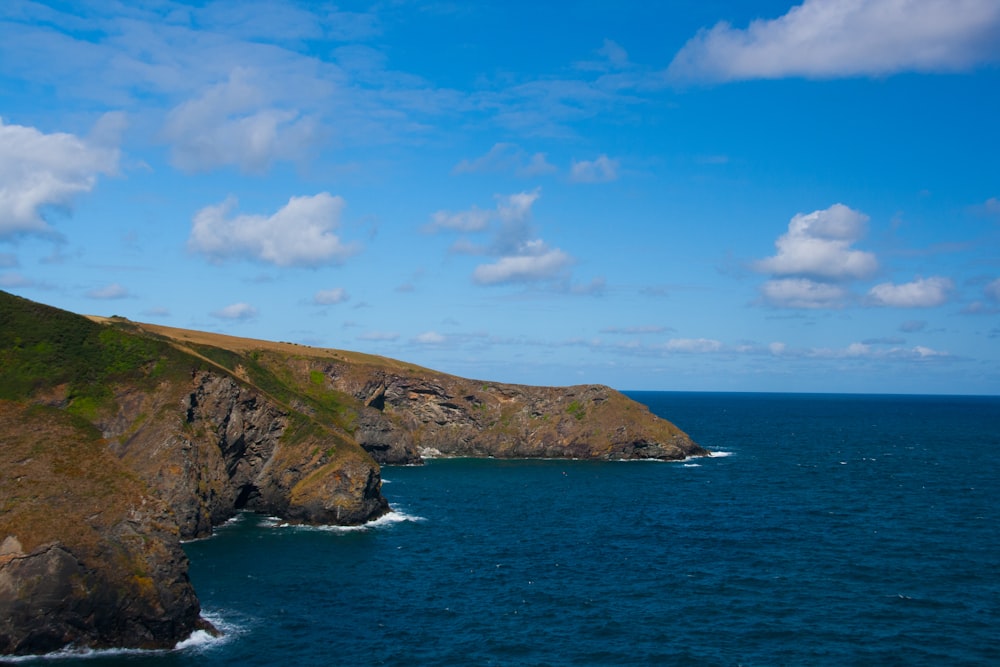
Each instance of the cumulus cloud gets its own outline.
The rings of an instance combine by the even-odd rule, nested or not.
[[[89,298],[105,300],[110,300],[126,298],[130,296],[129,291],[124,287],[116,282],[102,287],[89,290],[86,294]]]
[[[789,278],[768,281],[762,285],[761,292],[766,302],[775,306],[793,308],[830,308],[839,307],[847,295],[847,291],[842,286],[819,282],[804,278]]]
[[[248,320],[257,316],[258,312],[256,308],[244,302],[233,303],[211,313],[213,317],[221,319],[240,321]]]
[[[724,81],[791,77],[828,78],[859,76],[881,76],[907,71],[930,72],[962,71],[996,59],[1000,51],[1000,4],[993,0],[807,0],[773,20],[756,19],[744,30],[723,22],[700,32],[678,52],[668,68],[668,76],[676,80]]]
[[[238,201],[232,196],[220,204],[202,208],[194,217],[188,247],[191,251],[203,254],[216,261],[232,258],[246,258],[283,266],[314,266],[342,262],[358,250],[357,245],[344,243],[334,232],[338,227],[344,203],[342,198],[323,192],[313,196],[291,197],[286,205],[270,216],[246,214],[232,215]]]
[[[491,238],[486,241],[475,241],[462,237],[451,246],[452,252],[474,255],[493,256],[495,261],[477,266],[472,273],[473,282],[480,285],[541,282],[567,278],[567,268],[575,261],[569,254],[558,248],[549,247],[542,239],[535,237],[531,225],[531,208],[541,195],[541,189],[497,196],[494,210],[483,210],[475,207],[461,212],[439,211],[432,215],[431,223],[424,228],[428,231],[439,231],[443,230],[489,234]],[[579,289],[579,293],[598,293],[604,289],[603,280],[599,279]]]
[[[115,174],[118,168],[119,150],[66,133],[44,133],[33,127],[7,124],[0,118],[0,238],[26,233],[35,234],[51,234],[52,230],[46,219],[46,211],[53,209],[71,210],[76,196],[93,190],[99,175]]]
[[[897,285],[892,283],[882,283],[870,288],[869,297],[873,305],[892,307],[908,308],[917,307],[932,307],[941,305],[946,302],[953,287],[952,281],[946,277],[935,276],[928,278],[919,278],[911,282]]]
[[[558,249],[549,249],[539,241],[523,245],[521,254],[501,257],[496,263],[480,265],[474,270],[473,278],[476,283],[486,285],[514,282],[530,282],[551,279],[559,276],[572,262],[572,257]]]
[[[773,278],[760,287],[765,302],[778,307],[799,308],[822,308],[839,307],[848,294],[842,283],[870,276],[878,269],[878,263],[873,253],[855,249],[853,245],[864,236],[868,219],[867,215],[838,203],[826,209],[793,216],[788,226],[788,231],[775,241],[776,255],[755,262],[750,266],[757,272],[768,274]]]
[[[226,81],[209,87],[198,97],[180,104],[169,113],[162,132],[163,138],[171,144],[171,160],[175,167],[188,171],[204,171],[227,165],[235,165],[245,172],[262,174],[275,160],[294,160],[304,156],[317,139],[317,125],[311,118],[302,116],[297,109],[272,107],[265,87],[254,82],[253,71],[237,67]]]
[[[577,183],[601,183],[613,181],[618,178],[619,162],[603,154],[591,161],[576,161],[572,163],[570,170],[570,181]]]
[[[334,288],[326,290],[322,290],[315,293],[313,300],[314,304],[319,305],[334,305],[348,301],[350,297],[344,288]]]
[[[778,252],[775,256],[759,261],[754,265],[758,271],[776,276],[793,276],[837,281],[847,279],[868,277],[877,269],[878,265],[874,254],[850,248],[865,232],[869,217],[842,204],[836,204],[827,209],[795,215],[789,223],[788,232],[779,237],[775,243]]]

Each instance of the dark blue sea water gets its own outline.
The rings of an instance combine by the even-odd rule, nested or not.
[[[737,394],[637,392],[630,394],[721,455],[682,463],[546,461],[438,460],[421,467],[386,467],[384,491],[396,512],[373,527],[350,531],[283,527],[264,517],[244,515],[207,540],[187,544],[194,581],[206,611],[228,634],[224,640],[200,641],[174,653],[93,655],[86,664],[219,665],[977,665],[1000,664],[1000,398]]]

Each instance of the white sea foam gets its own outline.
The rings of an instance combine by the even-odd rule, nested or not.
[[[684,467],[689,468],[697,467],[701,467],[701,464],[695,463],[686,463],[685,462]]]
[[[177,643],[174,648],[175,651],[194,652],[201,652],[221,645],[230,641],[242,633],[242,628],[228,621],[223,617],[215,613],[203,612],[201,616],[218,630],[219,634],[215,635],[204,630],[196,630],[187,638]]]
[[[732,456],[734,452],[724,451],[712,451],[709,455],[710,458],[719,458]]]
[[[279,528],[287,528],[305,531],[319,531],[339,533],[345,533],[358,532],[387,527],[400,523],[409,522],[421,522],[427,520],[421,517],[394,510],[378,518],[360,525],[309,525],[285,523],[278,520],[268,525]]]
[[[195,651],[199,652],[226,642],[240,633],[238,627],[213,614],[205,613],[201,615],[222,633],[216,637],[204,630],[196,630],[187,638],[177,643],[173,649],[149,649],[127,648],[94,649],[69,646],[47,654],[19,656],[0,656],[0,664],[17,664],[70,660],[83,660],[99,658],[133,657],[140,656],[161,656],[174,651]]]
[[[97,649],[66,647],[50,653],[40,655],[6,656],[0,657],[0,662],[12,664],[17,663],[21,664],[28,663],[55,661],[68,659],[73,660],[138,655],[149,655],[164,654],[165,650],[119,649]]]

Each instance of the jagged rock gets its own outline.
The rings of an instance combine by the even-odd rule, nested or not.
[[[45,653],[65,646],[165,648],[210,625],[199,618],[199,603],[187,575],[187,559],[180,546],[178,532],[168,507],[147,492],[145,485],[110,454],[96,429],[58,410],[0,400],[0,508],[0,654]]]
[[[373,369],[367,374],[326,361],[315,361],[310,372],[322,372],[331,389],[348,394],[361,402],[357,439],[381,464],[418,463],[425,452],[436,456],[518,458],[653,459],[672,460],[708,454],[675,425],[652,414],[648,408],[605,386],[537,387],[475,381],[427,371],[404,373]]]

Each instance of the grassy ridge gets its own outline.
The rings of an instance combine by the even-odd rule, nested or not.
[[[72,409],[84,414],[109,397],[109,387],[115,380],[152,381],[191,363],[182,363],[182,356],[167,343],[149,336],[132,333],[125,321],[111,326],[102,326],[78,315],[33,302],[0,291],[0,399],[26,400],[38,392],[64,385]]]

